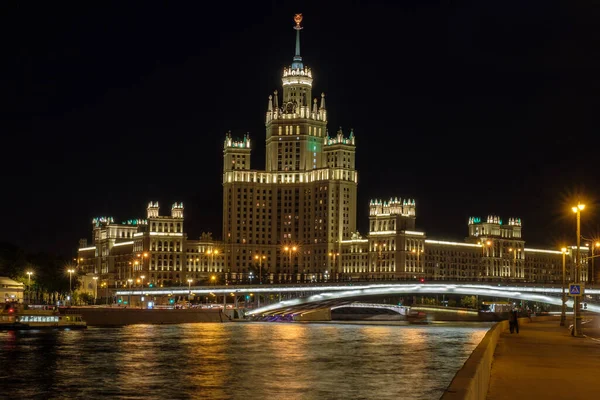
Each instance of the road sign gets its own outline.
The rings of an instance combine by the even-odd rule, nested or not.
[[[572,296],[582,296],[583,294],[584,289],[583,285],[579,284],[570,284],[569,289],[569,295]]]

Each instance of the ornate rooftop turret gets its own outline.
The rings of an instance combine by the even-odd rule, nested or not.
[[[244,134],[243,139],[239,141],[237,141],[232,138],[231,131],[229,131],[226,135],[226,137],[224,143],[224,149],[231,148],[250,149],[251,147],[251,141],[249,135],[249,133]]]
[[[329,135],[326,137],[325,146],[329,146],[338,144],[342,144],[346,145],[355,146],[355,137],[352,129],[351,128],[350,136],[346,138],[343,134],[342,128],[340,127],[335,137],[329,137]]]
[[[147,218],[158,217],[159,215],[159,205],[158,201],[154,202],[150,201],[147,208]]]
[[[99,217],[93,218],[92,223],[94,225],[97,227],[104,225],[114,224],[114,219],[113,217],[101,216],[103,217]]]
[[[182,202],[178,202],[180,203],[175,202],[172,206],[171,213],[172,218],[183,218],[183,213],[184,207]]]
[[[508,226],[522,226],[522,223],[520,218],[509,218]]]
[[[414,199],[405,199],[403,200],[397,197],[395,198],[391,198],[387,201],[383,201],[379,199],[375,199],[370,201],[370,216],[379,215],[392,215],[415,216],[416,210],[416,205]]]

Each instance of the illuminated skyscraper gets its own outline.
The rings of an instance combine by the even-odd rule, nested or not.
[[[355,138],[352,130],[346,137],[340,128],[335,135],[329,136],[327,129],[327,112],[324,93],[318,98],[312,98],[313,80],[312,70],[304,65],[300,50],[301,13],[294,17],[296,31],[295,54],[291,65],[283,70],[281,99],[277,89],[268,99],[266,118],[266,170],[251,170],[251,141],[248,134],[240,140],[234,140],[229,132],[224,141],[223,204],[223,232],[224,248],[229,277],[233,281],[245,280],[252,273],[263,272],[263,281],[286,282],[337,279],[339,270],[339,254],[342,240],[349,238],[356,229],[357,172],[355,168]]]

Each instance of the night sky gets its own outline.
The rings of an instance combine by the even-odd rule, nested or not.
[[[281,88],[281,69],[291,64],[294,48],[293,14],[303,12],[302,53],[305,64],[314,70],[314,97],[326,92],[331,135],[341,126],[347,134],[352,127],[357,138],[358,200],[358,227],[366,234],[369,198],[409,197],[417,200],[417,227],[436,239],[463,240],[469,216],[521,217],[528,246],[556,246],[567,237],[575,240],[574,216],[568,211],[579,195],[588,206],[583,215],[584,236],[598,233],[600,212],[594,211],[600,195],[598,121],[600,85],[600,9],[581,2],[513,1],[434,2],[424,0],[395,2],[372,1],[335,3],[271,2],[176,2],[31,2],[7,1],[0,4],[2,44],[0,84],[2,149],[0,159],[2,225],[0,238],[32,251],[43,250],[69,255],[76,251],[79,238],[91,236],[91,218],[106,215],[121,219],[144,218],[147,202],[158,199],[165,214],[174,201],[184,201],[188,236],[195,239],[206,230],[221,238],[222,208],[222,145],[226,130],[239,137],[248,131],[254,141],[252,166],[264,169],[265,115],[269,93]]]

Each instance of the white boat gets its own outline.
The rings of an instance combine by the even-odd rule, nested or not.
[[[39,329],[84,329],[88,327],[81,315],[73,314],[65,315],[61,314],[54,310],[38,310],[40,309],[25,310],[23,306],[19,304],[13,304],[7,303],[0,312],[0,330],[16,330]]]

